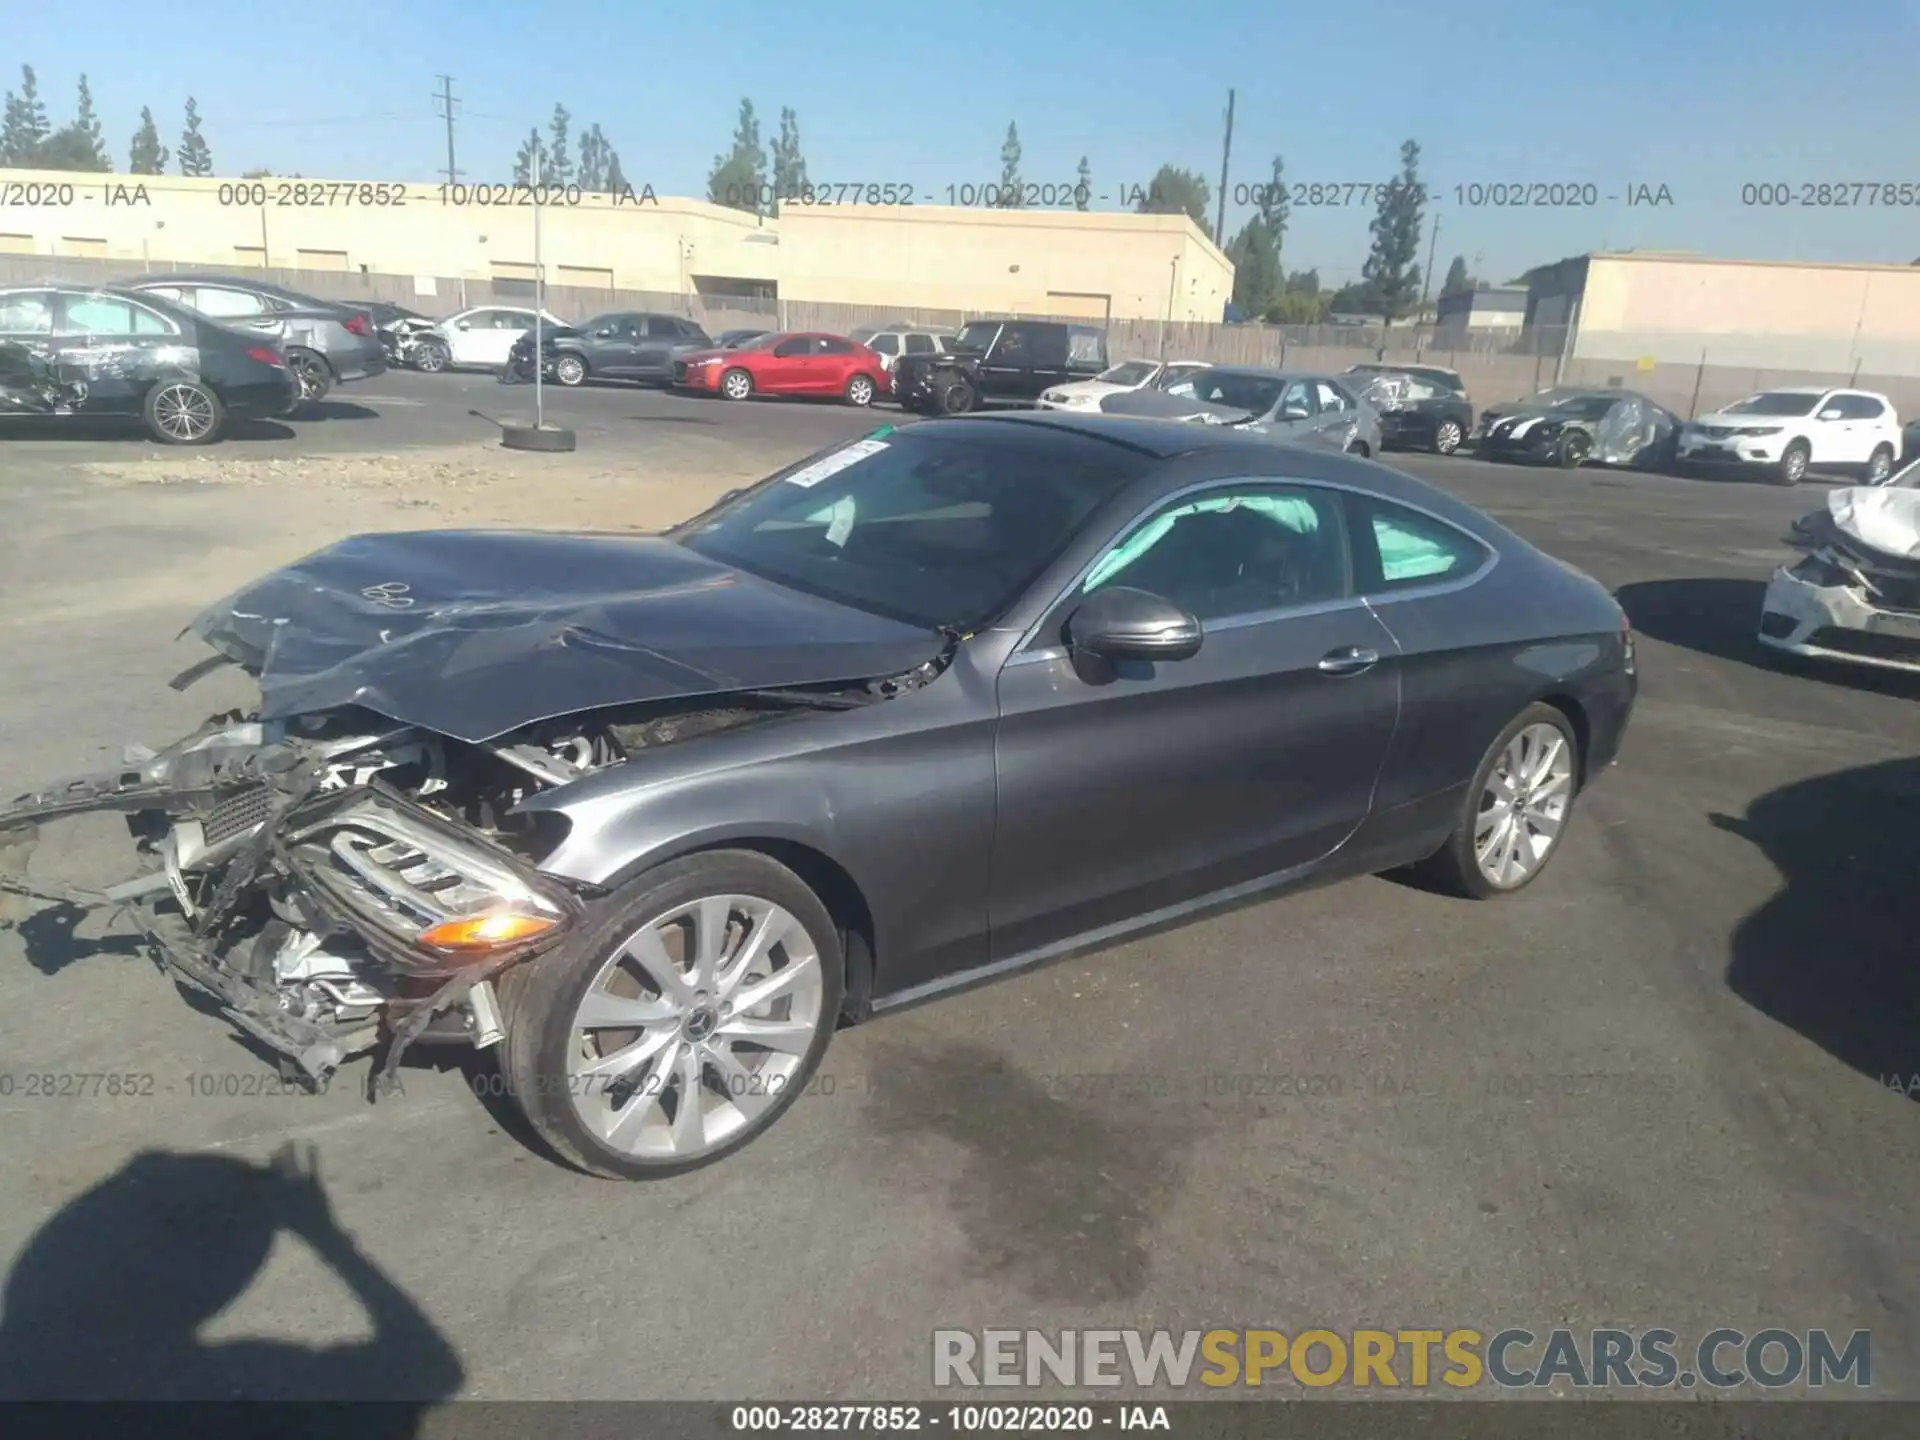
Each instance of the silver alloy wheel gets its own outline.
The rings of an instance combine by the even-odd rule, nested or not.
[[[214,408],[210,397],[195,385],[173,384],[162,387],[152,400],[154,425],[172,439],[190,443],[205,438],[215,427]]]
[[[1796,445],[1790,447],[1783,458],[1783,472],[1789,483],[1798,483],[1805,475],[1808,468],[1808,453],[1803,447]]]
[[[750,396],[752,389],[752,380],[744,371],[734,370],[723,377],[722,391],[729,400],[744,400]]]
[[[1450,420],[1441,422],[1436,430],[1434,443],[1436,451],[1443,455],[1452,454],[1459,446],[1463,437],[1460,425],[1456,422]]]
[[[856,406],[867,406],[873,398],[874,390],[872,382],[865,375],[857,375],[849,382],[847,397],[850,403]]]
[[[556,380],[567,386],[578,386],[585,379],[585,366],[577,357],[564,356],[555,362],[554,373]]]
[[[681,905],[652,920],[614,951],[585,990],[571,1022],[568,1092],[575,1114],[590,1133],[615,1152],[641,1158],[687,1160],[729,1140],[775,1105],[804,1062],[825,1019],[821,956],[804,925],[778,903],[746,895],[715,895]]]
[[[1573,793],[1573,752],[1563,733],[1550,723],[1528,725],[1511,738],[1492,770],[1482,794],[1474,831],[1475,860],[1486,881],[1500,889],[1514,889],[1541,867],[1558,841]]]
[[[328,388],[322,362],[306,355],[297,355],[290,358],[288,363],[298,381],[302,400],[312,399],[321,394]]]
[[[446,368],[450,360],[450,353],[444,345],[430,342],[421,345],[418,349],[416,363],[419,369],[427,373],[438,373]]]
[[[1889,452],[1880,449],[1874,453],[1869,462],[1868,483],[1876,486],[1885,482],[1892,472],[1892,458]]]

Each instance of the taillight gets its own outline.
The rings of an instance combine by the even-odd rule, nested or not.
[[[249,347],[246,352],[248,358],[260,363],[277,367],[285,366],[284,358],[277,352],[271,349],[263,347]]]
[[[1623,648],[1624,667],[1627,674],[1633,675],[1636,670],[1635,640],[1630,618],[1623,609],[1620,618],[1620,630]]]
[[[365,337],[371,334],[367,315],[356,313],[349,317],[345,323],[345,328],[357,335]]]

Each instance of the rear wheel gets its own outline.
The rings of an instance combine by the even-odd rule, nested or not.
[[[1577,740],[1565,715],[1553,706],[1538,702],[1524,709],[1501,733],[1484,756],[1465,797],[1459,819],[1444,846],[1415,870],[1425,878],[1452,892],[1481,900],[1519,891],[1539,876],[1554,855],[1571,812],[1578,784],[1579,756]]]
[[[1869,461],[1866,478],[1868,485],[1883,485],[1891,475],[1894,467],[1894,457],[1891,447],[1882,444],[1873,453]]]
[[[845,397],[848,403],[857,407],[864,407],[871,404],[875,394],[875,387],[871,378],[863,374],[857,374],[849,380],[845,393]]]
[[[1432,447],[1435,453],[1442,455],[1451,455],[1458,450],[1464,438],[1462,427],[1458,422],[1451,420],[1442,420],[1436,427],[1432,441]]]
[[[501,1062],[510,1091],[534,1128],[562,1157],[597,1175],[622,1179],[660,1178],[698,1168],[737,1150],[768,1128],[803,1091],[830,1042],[843,994],[843,957],[837,928],[820,900],[793,872],[762,854],[712,850],[674,861],[636,879],[607,899],[574,944],[509,976],[507,1038]]]
[[[286,351],[286,362],[299,384],[301,401],[318,402],[330,392],[334,382],[332,370],[324,358],[314,351],[296,348]]]
[[[742,401],[751,397],[754,390],[754,383],[750,374],[744,369],[735,368],[729,370],[722,376],[719,387],[721,395],[728,400]]]
[[[215,443],[224,431],[225,413],[221,401],[211,389],[197,381],[179,379],[159,381],[149,390],[143,401],[142,418],[150,434],[161,443],[186,445]]]

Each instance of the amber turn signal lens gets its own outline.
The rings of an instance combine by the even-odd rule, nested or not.
[[[433,949],[466,952],[484,951],[519,944],[551,931],[559,923],[553,918],[516,912],[496,912],[445,921],[428,929],[419,938],[419,943]]]

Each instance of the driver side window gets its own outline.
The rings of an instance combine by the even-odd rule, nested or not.
[[[1098,561],[1080,589],[1083,596],[1106,586],[1124,586],[1147,591],[1178,605],[1203,622],[1343,599],[1351,594],[1349,553],[1338,495],[1316,487],[1262,484],[1228,487],[1172,503],[1139,526]]]
[[[1296,381],[1289,384],[1282,395],[1275,413],[1283,417],[1291,411],[1310,416],[1314,413],[1313,386],[1307,381]]]

